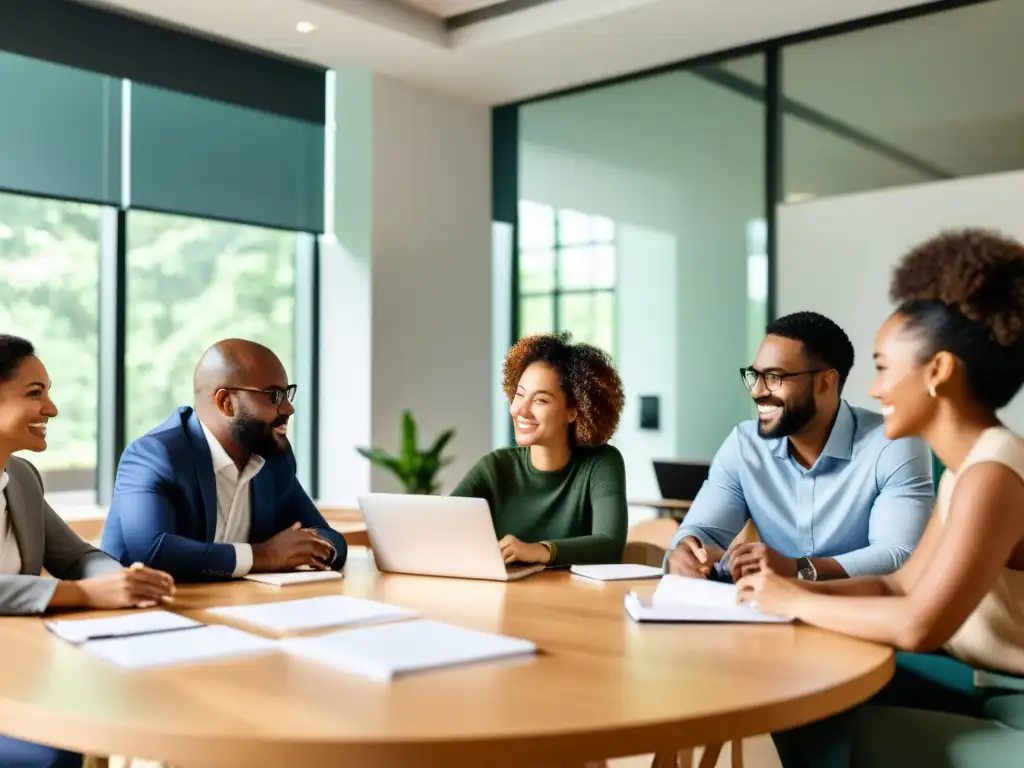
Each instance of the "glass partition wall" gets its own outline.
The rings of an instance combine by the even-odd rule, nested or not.
[[[765,108],[763,92],[725,87],[704,71],[679,71],[522,106],[519,117],[518,335],[568,330],[575,340],[597,344],[614,358],[626,388],[627,406],[614,441],[626,458],[631,494],[658,497],[651,459],[678,456],[700,458],[711,455],[734,424],[748,413],[749,398],[739,384],[737,369],[748,360],[748,327],[765,325],[764,290],[750,294],[751,281],[764,281],[764,263],[751,258],[750,231],[765,220],[764,138]],[[657,399],[658,427],[645,429],[640,422],[640,403],[645,397]],[[765,58],[758,54],[737,64],[761,75]]]
[[[627,406],[615,441],[625,453],[631,498],[659,497],[651,460],[661,458],[709,461],[733,425],[755,413],[737,372],[755,356],[766,322],[775,315],[779,284],[800,276],[779,277],[787,243],[779,243],[778,216],[815,201],[1024,169],[1024,85],[1016,73],[1018,30],[1024,27],[1024,5],[1008,0],[930,4],[726,52],[495,109],[495,217],[513,226],[512,337],[562,329],[607,350],[617,362],[627,390]],[[823,242],[814,253],[827,262],[832,248]],[[860,233],[836,231],[848,243]]]

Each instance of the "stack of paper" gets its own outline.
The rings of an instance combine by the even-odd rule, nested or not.
[[[337,571],[300,570],[288,572],[247,574],[243,579],[251,581],[276,586],[283,586],[324,581],[337,580],[342,578],[342,574]]]
[[[47,629],[57,636],[71,643],[80,644],[88,641],[142,635],[194,628],[202,626],[200,622],[163,610],[135,612],[107,618],[51,621],[45,622]]]
[[[762,623],[788,623],[792,620],[773,617],[758,610],[755,606],[737,604],[736,585],[674,575],[666,575],[662,579],[650,601],[643,601],[633,591],[625,597],[625,609],[634,621],[675,622],[739,622]]]
[[[573,565],[570,570],[573,574],[587,578],[602,581],[631,580],[658,578],[662,576],[664,571],[660,568],[638,564],[608,564],[604,565]]]
[[[286,640],[281,643],[285,650],[350,673],[386,682],[401,673],[535,654],[536,646],[528,641],[466,629],[433,620],[419,620],[383,626],[336,632],[316,637]]]
[[[246,656],[274,651],[278,646],[275,642],[224,626],[201,626],[186,633],[170,632],[87,642],[80,647],[93,655],[126,669],[136,670],[182,663],[207,661]]]
[[[296,632],[342,626],[390,621],[416,617],[416,612],[404,608],[375,601],[346,596],[335,595],[299,600],[224,607],[209,609],[209,613],[229,618],[278,633]]]

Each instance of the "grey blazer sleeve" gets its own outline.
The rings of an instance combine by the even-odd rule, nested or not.
[[[28,575],[0,575],[0,615],[9,616],[41,614],[45,611],[58,584],[58,580],[47,577]]]
[[[81,539],[55,511],[43,500],[43,509],[45,532],[44,568],[57,579],[76,580],[94,577],[123,569],[120,563]]]
[[[121,569],[120,564],[82,540],[44,500],[41,479],[33,466],[23,460],[12,458],[7,466],[11,479],[8,488],[8,510],[16,531],[25,573],[17,575],[0,575],[0,615],[31,615],[45,612],[60,579],[72,580],[92,577]],[[52,576],[39,576],[40,565]]]

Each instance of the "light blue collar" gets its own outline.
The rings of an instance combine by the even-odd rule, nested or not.
[[[856,423],[852,410],[845,400],[841,399],[837,415],[828,439],[822,451],[822,455],[837,459],[849,461],[852,457]],[[788,437],[775,439],[772,451],[776,457],[784,459],[790,458]]]

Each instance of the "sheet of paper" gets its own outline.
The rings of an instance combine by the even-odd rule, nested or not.
[[[58,620],[45,622],[45,626],[54,634],[69,642],[78,644],[93,639],[122,637],[191,628],[201,626],[200,622],[163,610],[151,610],[134,612],[118,616],[94,619]]]
[[[343,575],[339,572],[331,570],[325,571],[309,570],[286,572],[249,574],[242,578],[250,581],[277,586],[336,580],[341,579]]]
[[[278,643],[225,626],[202,626],[180,632],[167,632],[114,639],[89,641],[80,647],[88,653],[125,669],[136,670],[186,663],[191,663],[241,657],[275,651]]]
[[[652,604],[656,606],[679,603],[691,605],[733,607],[737,605],[736,585],[701,579],[668,574],[662,578],[651,600]]]
[[[347,596],[335,595],[298,600],[223,607],[208,609],[212,614],[229,618],[275,632],[283,633],[359,624],[373,623],[411,618],[417,615],[414,611],[385,603]]]
[[[601,581],[609,581],[660,578],[664,571],[660,568],[638,564],[603,564],[601,565],[573,565],[570,570],[574,574],[583,577]]]
[[[316,637],[286,640],[281,643],[285,650],[346,672],[386,682],[399,674],[477,662],[536,654],[536,646],[529,641],[471,630],[432,620],[418,620],[382,626],[336,632]]]

